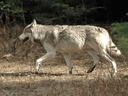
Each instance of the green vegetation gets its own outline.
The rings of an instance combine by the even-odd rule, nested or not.
[[[125,75],[125,77],[124,75],[122,79],[127,78],[128,78],[128,75]]]
[[[111,27],[112,25],[111,30],[111,35],[114,37],[128,37],[128,22],[123,22],[125,23],[112,23],[112,24]]]
[[[119,38],[119,42],[118,40],[117,45],[119,49],[123,49],[127,51],[128,53],[128,22],[123,22],[125,23],[113,23],[111,26],[111,33],[112,37],[116,37]]]
[[[120,23],[116,22],[118,23],[112,23],[111,26],[111,36],[117,38],[119,38],[119,41],[117,43],[118,48],[122,50],[126,50],[124,51],[128,52],[128,22]],[[122,79],[127,78],[128,78],[128,75],[125,75],[125,77],[124,75]],[[127,12],[126,17],[128,14]]]
[[[1,7],[0,14],[0,19],[1,23],[3,23],[3,19],[5,15],[6,21],[6,23],[10,23],[10,22],[10,18],[13,18],[13,20],[11,20],[13,22],[15,22],[17,17],[18,18],[19,18],[23,20],[24,25],[26,25],[24,16],[24,12],[27,12],[23,10],[23,5],[21,1],[19,0],[6,0],[6,2],[2,1],[0,3],[0,9]]]
[[[5,0],[2,0],[0,3],[1,10],[0,11],[0,15],[1,22],[3,22],[5,18],[10,24],[10,21],[16,21],[21,23],[20,21],[22,20],[25,26],[26,24],[26,23],[25,19],[29,19],[29,18],[33,19],[34,18],[38,20],[38,22],[45,24],[85,24],[88,18],[87,15],[103,7],[97,7],[92,3],[88,1],[90,0],[86,0],[86,2],[82,1],[72,1],[54,0],[23,0],[25,1],[19,0],[6,0],[6,2],[3,1]],[[10,18],[13,18],[13,20],[10,20]]]
[[[0,3],[0,19],[1,23],[5,24],[8,23],[14,24],[16,23],[26,25],[26,23],[29,24],[33,19],[37,19],[37,20],[39,23],[48,25],[51,24],[67,24],[69,25],[90,24],[98,22],[99,23],[105,23],[109,24],[114,21],[122,17],[125,12],[122,10],[120,13],[121,14],[116,13],[118,9],[119,8],[119,10],[124,9],[125,9],[125,11],[128,11],[127,6],[124,6],[123,4],[127,5],[128,1],[124,0],[120,2],[116,1],[116,4],[115,1],[110,0],[104,1],[106,0],[72,0],[1,0]],[[121,7],[117,7],[118,6],[119,6]],[[125,21],[125,18],[124,19]]]

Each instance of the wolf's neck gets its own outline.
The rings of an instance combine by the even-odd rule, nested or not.
[[[43,25],[37,25],[35,29],[33,30],[33,34],[32,34],[34,38],[34,39],[43,40],[45,36],[46,31],[47,33],[46,27],[45,29]]]

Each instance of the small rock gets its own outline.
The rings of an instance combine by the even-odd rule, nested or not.
[[[14,56],[15,55],[10,54],[6,54],[2,56],[1,59],[5,59],[4,58],[8,60],[12,59]]]

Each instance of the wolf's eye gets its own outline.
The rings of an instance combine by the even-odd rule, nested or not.
[[[31,33],[31,30],[27,28],[27,30],[26,28],[24,32],[27,33]]]
[[[24,32],[29,33],[31,31],[26,31]]]

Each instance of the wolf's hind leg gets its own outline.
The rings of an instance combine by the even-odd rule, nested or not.
[[[91,50],[92,51],[87,51],[93,58],[94,61],[92,65],[88,71],[87,72],[87,73],[91,73],[94,69],[95,68],[97,63],[99,63],[99,58],[96,53],[95,51]]]
[[[50,59],[55,56],[56,53],[54,52],[47,52],[47,53],[36,61],[35,72],[36,73],[38,73],[40,65],[45,61],[49,59]]]
[[[71,63],[71,61],[68,55],[63,54],[65,60],[68,67],[68,74],[72,74],[72,71],[73,67]]]
[[[112,57],[105,51],[103,51],[101,55],[103,57],[111,63],[113,67],[114,74],[113,75],[115,76],[117,72],[116,63]]]

